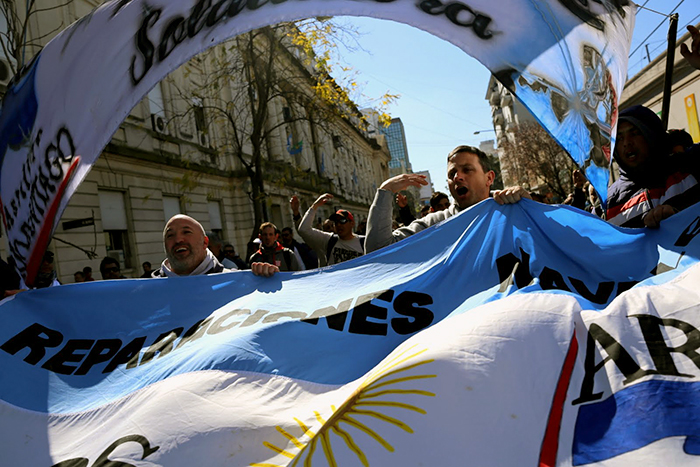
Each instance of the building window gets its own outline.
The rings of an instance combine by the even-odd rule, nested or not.
[[[98,193],[107,255],[114,258],[119,261],[122,269],[129,269],[133,267],[132,263],[130,247],[128,237],[128,228],[124,195],[122,192],[112,191],[104,191],[100,190]]]
[[[285,227],[285,222],[283,218],[282,209],[281,205],[277,204],[272,204],[271,207],[270,218],[271,216],[271,222],[275,224],[277,228],[281,231],[282,228]]]
[[[180,198],[176,196],[163,195],[163,204],[164,218],[166,222],[175,215],[184,213],[182,212]]]
[[[162,82],[158,82],[153,89],[151,89],[147,95],[150,110],[150,114],[159,116],[165,118],[164,100],[163,96],[162,87]]]
[[[208,206],[210,225],[210,230],[215,233],[220,239],[224,239],[223,232],[223,223],[221,213],[221,205],[219,201],[208,201]]]

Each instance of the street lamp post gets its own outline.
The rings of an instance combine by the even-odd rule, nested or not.
[[[497,130],[493,129],[482,129],[484,130],[480,130],[474,131],[474,135],[476,135],[485,132],[494,132]]]

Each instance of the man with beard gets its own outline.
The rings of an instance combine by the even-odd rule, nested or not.
[[[456,202],[446,209],[431,213],[414,221],[409,225],[392,231],[392,205],[395,194],[411,186],[419,187],[427,184],[425,175],[415,174],[402,174],[385,181],[377,192],[369,212],[367,236],[365,246],[366,253],[382,248],[416,233],[457,214],[461,211],[488,198],[495,175],[489,166],[488,156],[482,151],[475,147],[463,145],[455,148],[449,153],[447,171],[449,191]],[[521,187],[510,187],[503,190],[495,191],[493,197],[500,204],[508,204],[517,202],[523,198],[531,199],[529,193]]]
[[[259,229],[259,237],[261,241],[260,247],[257,252],[251,255],[249,261],[251,264],[258,263],[265,263],[276,266],[281,271],[297,271],[301,270],[297,258],[292,250],[288,249],[278,242],[279,235],[277,227],[272,222],[264,222]]]
[[[172,217],[167,223],[163,232],[164,246],[167,258],[162,262],[161,267],[153,272],[153,277],[168,277],[213,274],[228,271],[207,248],[209,241],[201,224],[189,216],[179,214]]]

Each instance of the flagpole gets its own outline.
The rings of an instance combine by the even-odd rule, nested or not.
[[[661,116],[664,129],[668,128],[669,115],[673,76],[673,72],[675,57],[676,42],[678,21],[679,15],[676,12],[669,17],[668,43],[666,61],[666,68],[664,82],[664,88],[662,106],[662,114]]]

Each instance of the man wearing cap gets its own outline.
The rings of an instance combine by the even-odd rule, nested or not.
[[[307,211],[298,228],[298,233],[307,244],[317,251],[325,252],[328,265],[340,263],[364,255],[364,236],[354,234],[355,221],[353,214],[342,208],[328,218],[335,222],[335,233],[321,231],[312,227],[318,208],[332,200],[334,195],[327,193],[318,198]]]

